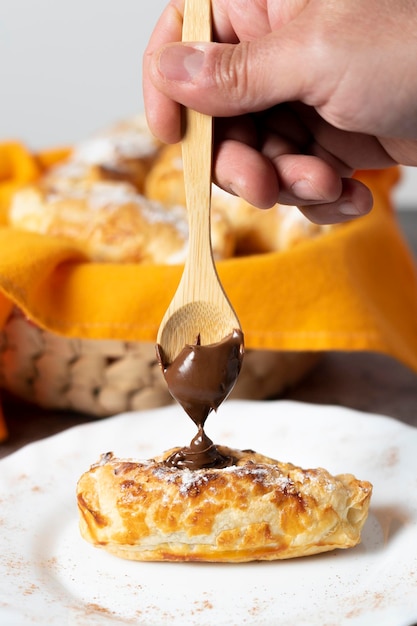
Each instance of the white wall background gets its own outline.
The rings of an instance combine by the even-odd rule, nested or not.
[[[141,83],[141,61],[146,42],[159,15],[166,4],[165,0],[41,0],[0,0],[0,140],[19,139],[33,149],[70,144],[121,118],[143,110]],[[417,208],[417,170],[405,169],[403,180],[395,194],[398,208]]]

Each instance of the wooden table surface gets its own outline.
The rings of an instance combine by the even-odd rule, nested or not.
[[[341,405],[365,412],[381,414],[395,418],[403,422],[417,427],[417,374],[393,359],[383,355],[366,353],[345,353],[333,352],[325,355],[314,370],[295,388],[286,393],[285,398],[310,403]],[[93,417],[63,412],[47,411],[18,403],[7,396],[4,400],[4,410],[10,433],[8,440],[0,445],[0,457],[4,457],[26,444],[56,433],[73,426],[88,421],[92,421]],[[399,220],[403,227],[404,233],[417,259],[417,211],[399,211]]]

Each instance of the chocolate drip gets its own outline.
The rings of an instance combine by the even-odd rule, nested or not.
[[[212,440],[206,435],[202,426],[199,427],[197,435],[193,438],[189,446],[184,447],[176,451],[165,460],[165,464],[173,467],[194,469],[205,468],[220,468],[229,466],[235,464],[235,459],[230,456],[223,455],[214,444]]]
[[[205,433],[204,426],[207,418],[212,410],[217,410],[233,389],[239,374],[243,357],[243,333],[239,330],[235,330],[217,344],[201,345],[199,336],[194,345],[186,345],[172,363],[167,362],[161,346],[157,345],[157,355],[171,394],[183,408],[199,429],[189,446],[174,453],[166,462],[172,466],[196,469],[207,467],[223,467],[233,464],[234,460],[223,456]]]

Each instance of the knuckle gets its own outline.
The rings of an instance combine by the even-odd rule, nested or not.
[[[249,64],[249,43],[243,42],[236,45],[231,45],[221,54],[215,67],[215,79],[216,83],[227,96],[230,100],[238,102],[240,110],[250,94],[251,84],[249,78],[250,67]]]

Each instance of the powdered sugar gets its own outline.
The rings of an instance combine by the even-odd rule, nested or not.
[[[151,137],[144,134],[128,133],[114,136],[101,136],[93,138],[78,145],[74,151],[72,157],[74,161],[90,165],[99,165],[111,166],[116,163],[121,159],[126,159],[143,158],[152,155],[155,151],[155,143]]]
[[[207,475],[201,474],[197,476],[195,472],[184,468],[181,472],[181,481],[179,489],[179,493],[182,495],[187,495],[190,491],[192,489],[208,482],[208,478]]]
[[[184,240],[188,237],[188,222],[185,208],[179,205],[168,208],[157,202],[148,199],[137,192],[133,186],[128,183],[100,181],[87,186],[73,186],[62,190],[58,188],[51,191],[47,194],[47,202],[53,203],[61,200],[72,199],[86,202],[90,210],[97,211],[105,209],[109,211],[116,210],[124,205],[129,205],[136,207],[148,224],[164,223],[170,224]]]
[[[250,477],[253,483],[261,484],[267,487],[277,487],[283,490],[291,487],[293,482],[288,475],[281,472],[277,466],[268,467],[264,465],[248,463],[244,465],[234,465],[219,469],[207,469],[191,470],[187,468],[180,469],[165,467],[160,465],[155,468],[152,473],[156,478],[169,484],[173,483],[177,484],[180,495],[187,496],[192,491],[210,482],[217,477],[234,475],[237,479],[241,478]]]
[[[50,173],[53,178],[53,186],[57,185],[59,188],[68,186],[67,181],[75,180],[83,178],[86,174],[86,165],[83,163],[78,161],[68,160],[61,164],[51,168]]]
[[[158,145],[148,128],[142,116],[137,116],[113,129],[95,136],[78,144],[73,151],[72,160],[89,165],[97,165],[112,166],[121,159],[126,159],[145,158],[151,156],[156,152]]]
[[[130,185],[126,183],[113,183],[99,182],[91,186],[87,191],[85,195],[91,209],[94,210],[99,210],[105,208],[118,207],[124,204],[133,203],[138,203],[139,197],[134,188]]]

